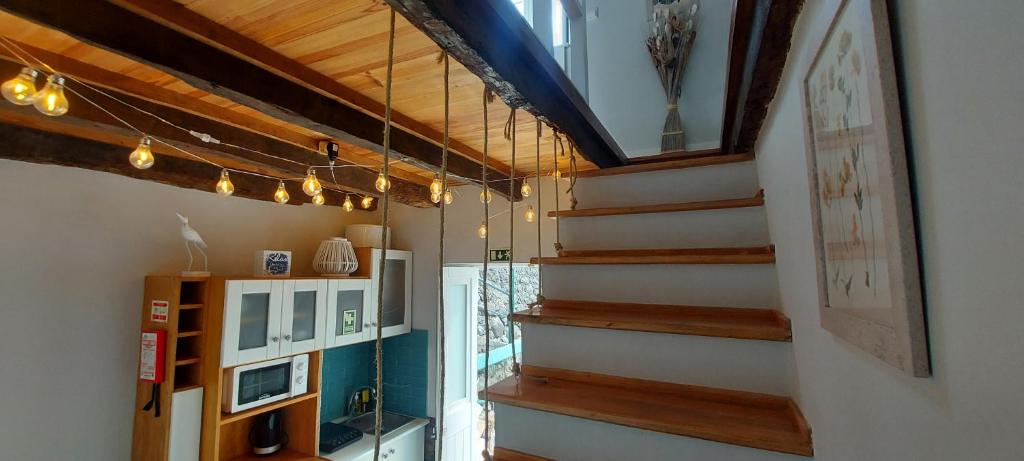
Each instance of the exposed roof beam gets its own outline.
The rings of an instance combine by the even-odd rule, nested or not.
[[[84,41],[154,67],[173,75],[202,90],[228,99],[284,121],[334,137],[344,142],[382,153],[383,121],[353,108],[319,92],[150,19],[102,0],[55,0],[44,2],[29,0],[11,0],[0,3],[0,9],[23,18],[60,31]],[[441,147],[404,129],[397,127],[391,131],[391,145],[396,156],[411,158],[435,167],[441,164]],[[449,171],[455,177],[473,178],[478,175],[479,165],[472,160],[459,156],[450,156]],[[505,174],[494,170],[491,174],[497,181],[493,190],[504,195],[511,193],[519,199],[518,183],[510,188]]]
[[[221,172],[217,167],[201,162],[172,157],[162,157],[159,162],[149,169],[141,170],[132,167],[126,160],[124,146],[52,132],[0,123],[0,144],[6,147],[0,151],[0,158],[43,164],[67,166],[109,173],[214,193],[213,188]],[[232,175],[231,180],[235,187],[234,196],[266,201],[271,201],[278,184],[275,180],[249,175]],[[333,191],[325,191],[328,204],[339,205],[344,196]],[[297,205],[301,202],[291,201]]]
[[[318,72],[309,67],[231,29],[207,18],[171,0],[111,0],[111,2],[179,31],[207,44],[214,46],[298,83],[308,85],[325,95],[348,103],[353,107],[382,120],[385,109],[383,104],[340,83],[336,79]],[[443,142],[443,133],[398,111],[392,111],[392,120],[395,125],[404,127],[426,139],[438,143]],[[478,162],[482,160],[482,153],[459,141],[450,138],[449,142],[451,151]],[[418,50],[407,56],[395,55],[395,63],[437,53],[438,49]],[[382,68],[387,64],[383,61],[368,63],[356,73]],[[506,174],[511,171],[507,165],[495,163],[493,168]],[[381,43],[386,39],[386,32],[382,32]]]

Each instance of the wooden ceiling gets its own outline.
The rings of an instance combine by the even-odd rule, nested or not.
[[[241,36],[253,42],[248,55],[240,57],[382,120],[386,72],[389,7],[377,0],[116,0],[110,2],[176,29],[213,46],[230,48],[225,37]],[[101,75],[76,75],[80,79],[203,116],[302,147],[313,148],[319,140],[333,138],[328,134],[295,124],[197,88],[175,76],[121,54],[93,46],[61,32],[0,11],[0,34],[18,43],[59,71],[75,75],[79,69],[101,69],[109,72]],[[394,124],[439,145],[444,124],[443,65],[439,63],[440,48],[399,14],[396,24],[395,57],[392,106]],[[451,96],[450,117],[451,148],[458,154],[479,163],[483,154],[483,82],[464,67],[452,59],[450,77]],[[489,166],[508,175],[511,171],[512,145],[502,137],[510,109],[497,98],[489,106]],[[532,115],[519,110],[517,128],[516,176],[533,175],[536,146],[536,122]],[[393,176],[421,185],[429,183],[435,172],[422,163],[392,163]],[[382,159],[379,152],[349,143],[342,143],[342,160],[379,169]],[[541,168],[546,174],[554,167],[553,141],[550,129],[545,128],[541,140]],[[300,69],[279,69],[258,57],[264,52],[269,56],[279,55],[304,67]],[[597,168],[580,156],[577,163],[580,171]],[[558,160],[564,172],[568,158]],[[324,82],[313,86],[308,80]]]

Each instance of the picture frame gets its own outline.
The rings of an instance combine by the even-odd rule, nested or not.
[[[885,0],[834,0],[827,3],[820,21],[812,26],[809,55],[801,74],[800,89],[807,158],[821,326],[830,332],[904,372],[917,377],[930,377],[926,327],[920,281],[914,220],[892,44]]]

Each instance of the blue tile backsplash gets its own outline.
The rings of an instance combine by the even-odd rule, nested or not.
[[[386,410],[418,417],[426,417],[427,391],[428,331],[413,329],[411,333],[383,339],[383,375],[384,385],[382,406]],[[373,385],[376,373],[374,358],[375,352],[374,341],[324,350],[324,356],[321,407],[321,421],[326,422],[346,415],[348,397],[359,387]]]

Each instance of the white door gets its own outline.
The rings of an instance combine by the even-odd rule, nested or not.
[[[283,280],[280,356],[284,356],[314,351],[324,348],[325,340],[327,309],[326,303],[328,284],[328,280]]]
[[[280,350],[282,288],[284,284],[279,280],[232,280],[226,282],[224,326],[222,346],[222,367],[229,367],[241,364],[266,360],[277,357]]]
[[[476,331],[479,282],[478,269],[469,267],[445,267],[445,327],[446,367],[443,439],[444,443],[443,455],[445,461],[466,461],[478,459],[479,450],[475,448],[476,439],[474,428],[480,409],[477,403],[476,374]]]
[[[374,315],[371,302],[370,279],[335,279],[328,281],[327,300],[327,318],[326,322],[327,334],[327,347],[334,347],[358,343],[369,340],[371,328],[370,317]]]

